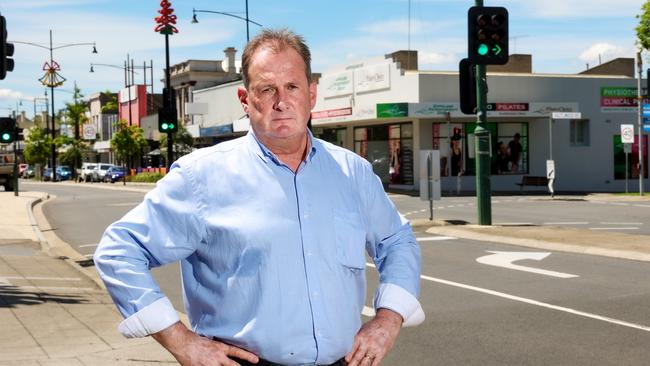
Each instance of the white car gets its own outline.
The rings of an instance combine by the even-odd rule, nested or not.
[[[96,163],[82,163],[82,166],[79,172],[77,180],[81,182],[81,181],[85,182],[94,181],[94,177],[98,164]]]
[[[105,177],[106,174],[109,168],[114,166],[116,165],[111,164],[99,163],[95,171],[94,172],[94,177],[93,181],[102,182],[104,181]]]

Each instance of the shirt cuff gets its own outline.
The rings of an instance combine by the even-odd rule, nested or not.
[[[133,338],[144,337],[162,330],[172,325],[180,320],[176,311],[167,297],[163,297],[140,310],[122,321],[118,327],[119,332],[127,338]]]
[[[410,293],[401,287],[390,283],[385,283],[380,285],[375,295],[374,303],[375,309],[384,308],[394,311],[401,315],[403,319],[403,323],[402,326],[406,327],[419,325],[424,321],[425,315],[419,301]]]

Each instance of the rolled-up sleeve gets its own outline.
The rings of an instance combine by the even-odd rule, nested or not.
[[[366,212],[368,230],[367,243],[367,251],[372,258],[380,275],[380,284],[375,293],[374,303],[375,309],[386,308],[394,311],[401,315],[404,321],[403,326],[413,326],[422,323],[425,317],[421,306],[418,300],[420,288],[421,260],[420,250],[409,222],[403,216],[399,214],[391,200],[387,196],[378,177],[368,168],[364,177],[364,184]]]
[[[127,337],[140,337],[154,333],[167,327],[178,321],[178,315],[153,278],[149,269],[188,257],[204,239],[205,228],[200,213],[202,207],[196,193],[196,183],[188,169],[175,162],[169,173],[147,194],[142,202],[122,218],[109,226],[104,233],[94,256],[95,265],[119,311],[126,319],[119,327],[120,332]]]

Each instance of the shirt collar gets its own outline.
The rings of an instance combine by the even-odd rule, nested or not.
[[[249,145],[256,154],[263,160],[267,163],[272,161],[277,164],[281,163],[277,156],[264,145],[257,137],[254,132],[252,128],[250,128],[247,134]],[[305,160],[307,163],[311,161],[317,150],[317,141],[310,130],[307,130],[310,148],[310,150]]]

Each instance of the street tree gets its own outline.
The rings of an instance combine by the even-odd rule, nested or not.
[[[118,112],[118,105],[117,98],[116,94],[111,92],[110,90],[105,90],[107,91],[102,92],[102,97],[106,97],[108,100],[101,108],[102,113],[105,114],[117,114]]]
[[[650,0],[646,0],[641,8],[641,13],[636,16],[639,21],[639,25],[636,27],[637,37],[639,45],[642,50],[650,50]]]
[[[24,155],[26,162],[30,164],[39,165],[40,167],[39,175],[42,179],[43,168],[50,157],[52,141],[51,136],[47,134],[44,129],[38,126],[34,126],[28,130],[25,142]]]
[[[183,124],[179,124],[178,131],[174,134],[173,141],[173,149],[175,160],[182,156],[190,153],[195,149],[193,148],[194,142],[194,138],[184,126]],[[160,143],[160,148],[162,156],[167,156],[167,134],[161,134]]]
[[[119,160],[130,167],[133,167],[133,161],[147,144],[143,130],[139,127],[135,125],[129,126],[127,120],[121,119],[116,122],[117,131],[113,135],[111,142],[111,148],[115,153],[118,159]]]

